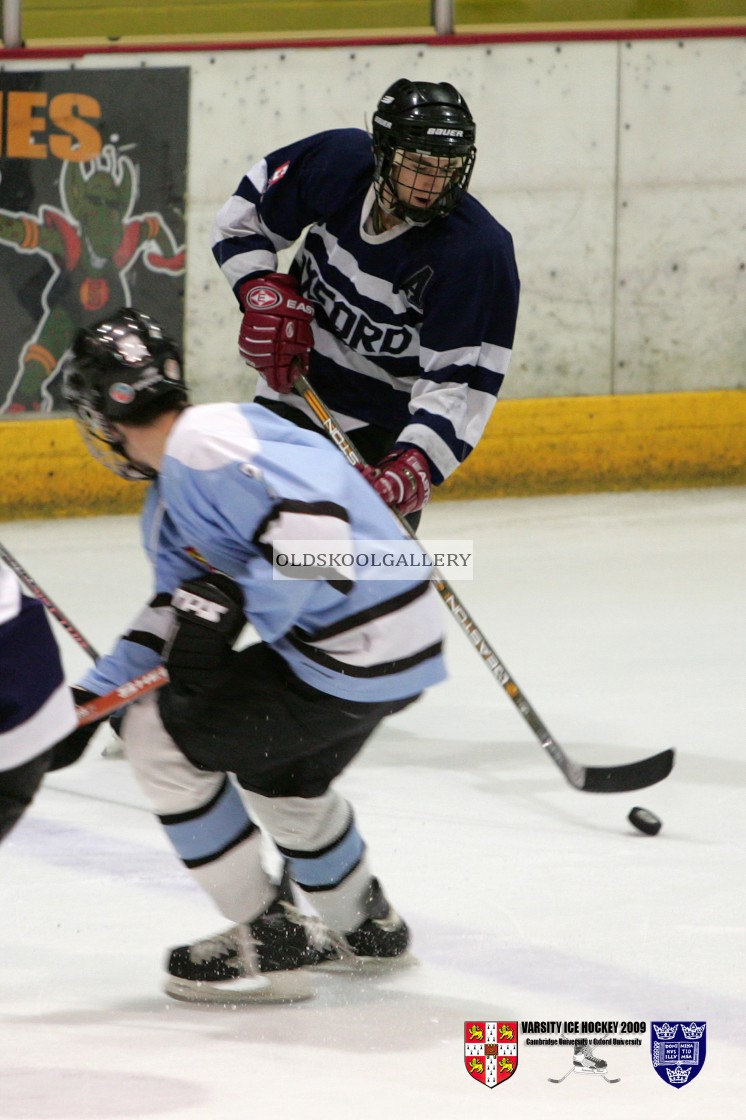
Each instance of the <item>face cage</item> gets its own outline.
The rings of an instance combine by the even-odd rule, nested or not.
[[[392,139],[386,138],[376,145],[376,169],[374,184],[377,201],[383,210],[412,225],[423,225],[435,218],[447,216],[458,205],[468,188],[476,157],[476,148],[472,145],[466,154],[451,151],[429,152],[404,148],[399,144],[394,144]],[[464,162],[441,192],[433,195],[433,203],[426,207],[412,205],[400,197],[397,191],[397,169],[402,166],[402,161],[396,158],[398,152],[416,159],[423,156],[434,158],[462,158]],[[410,171],[416,173],[416,167],[409,167]]]
[[[156,472],[148,468],[134,463],[126,454],[116,433],[107,420],[100,414],[89,408],[84,408],[76,412],[75,420],[87,449],[93,458],[118,476],[129,481],[139,481],[150,480],[156,477]]]

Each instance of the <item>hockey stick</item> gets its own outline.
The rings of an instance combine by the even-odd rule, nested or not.
[[[0,542],[0,557],[28,589],[47,609],[90,657],[95,663],[99,658],[99,654],[64,613],[33,579],[30,575],[7,549]]]
[[[551,734],[503,663],[475,623],[472,617],[451,586],[438,574],[430,578],[440,596],[492,675],[504,689],[545,750],[574,788],[588,792],[613,793],[641,789],[663,780],[671,771],[674,761],[674,751],[669,749],[635,763],[604,767],[584,766],[571,760]],[[304,376],[300,375],[293,386],[310,407],[326,432],[352,465],[364,467],[366,463]],[[417,539],[408,522],[395,510],[391,510],[411,539]]]
[[[565,1074],[560,1078],[547,1078],[548,1081],[555,1084],[559,1084],[561,1083],[574,1072],[574,1066]]]
[[[168,683],[168,674],[166,668],[161,665],[121,685],[109,693],[94,698],[82,705],[76,706],[79,727],[102,719],[126,705],[159,688]]]

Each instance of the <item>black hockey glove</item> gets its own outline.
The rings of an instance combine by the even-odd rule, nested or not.
[[[105,721],[107,717],[98,720],[75,729],[52,748],[52,757],[48,770],[53,771],[70,766],[80,758],[96,730]],[[80,706],[96,698],[96,694],[74,685],[71,689],[75,705]]]
[[[220,572],[184,582],[173,595],[172,602],[176,616],[175,627],[166,645],[164,656],[171,683],[176,690],[203,697],[219,687],[226,677],[230,666],[232,647],[245,624],[243,593],[238,585]]]

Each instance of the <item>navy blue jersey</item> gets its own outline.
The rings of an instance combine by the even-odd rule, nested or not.
[[[402,224],[378,235],[367,231],[366,223],[374,203],[372,150],[369,135],[358,128],[323,132],[276,151],[252,167],[217,216],[213,234],[213,253],[236,295],[248,278],[277,269],[277,252],[294,243],[309,226],[292,267],[315,311],[309,381],[348,432],[371,423],[397,434],[396,447],[416,446],[426,454],[437,485],[468,456],[480,439],[508,369],[517,318],[519,283],[511,235],[469,194],[452,213],[420,227]],[[315,419],[305,402],[294,393],[280,398],[260,376],[257,397],[284,401]]]
[[[24,595],[15,576],[0,562],[0,771],[13,769],[31,760],[68,734],[76,725],[77,720],[70,690],[65,684],[58,649],[42,603]]]
[[[246,616],[263,640],[285,660],[299,678],[323,692],[346,699],[372,701],[407,698],[445,678],[442,648],[444,617],[441,603],[424,567],[395,565],[387,570],[394,578],[368,578],[363,565],[331,570],[317,578],[290,578],[273,560],[280,543],[337,541],[334,554],[357,556],[378,540],[386,540],[385,553],[405,562],[412,553],[412,542],[375,492],[324,437],[292,425],[259,405],[212,404],[191,407],[181,415],[170,432],[158,478],[151,488],[143,513],[144,542],[155,572],[155,595],[122,639],[84,678],[82,685],[99,695],[156,666],[172,622],[171,595],[183,581],[216,569],[235,579],[244,592]]]

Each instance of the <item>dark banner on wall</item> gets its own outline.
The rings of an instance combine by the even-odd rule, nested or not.
[[[183,331],[184,258],[189,76],[188,68],[127,69],[0,73],[0,415],[25,415],[62,408],[59,371],[77,329],[95,322],[121,306],[134,306],[152,315],[180,342]]]

